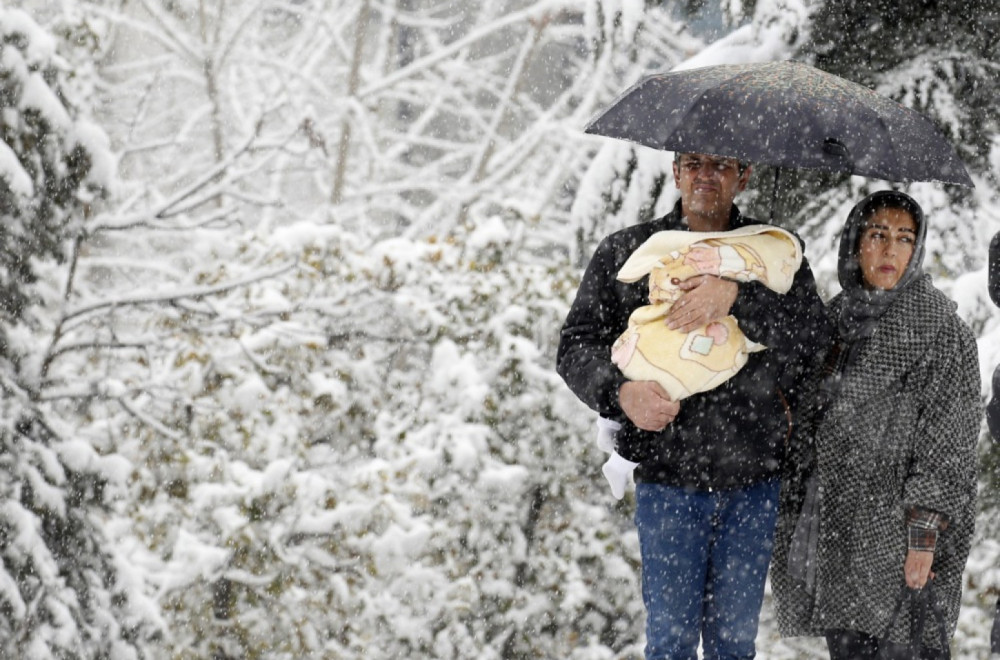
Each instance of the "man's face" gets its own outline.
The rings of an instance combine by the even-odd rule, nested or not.
[[[750,167],[740,173],[738,160],[731,158],[725,158],[700,154],[683,154],[672,164],[676,185],[681,192],[681,202],[685,216],[717,220],[728,219],[731,206],[737,194],[745,189],[750,175]]]

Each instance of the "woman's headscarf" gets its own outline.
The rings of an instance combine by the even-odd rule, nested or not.
[[[841,235],[838,263],[838,275],[845,299],[838,322],[841,336],[849,343],[870,336],[878,320],[901,292],[921,275],[925,248],[926,224],[923,212],[919,205],[912,197],[897,191],[878,191],[862,199],[851,211]],[[910,213],[916,223],[916,233],[913,252],[909,263],[895,286],[888,290],[866,288],[858,257],[858,249],[865,221],[880,208],[900,208]]]

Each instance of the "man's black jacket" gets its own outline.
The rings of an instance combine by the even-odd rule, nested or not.
[[[644,432],[635,427],[622,412],[618,400],[619,387],[627,380],[611,361],[610,346],[626,328],[631,311],[648,303],[648,283],[646,277],[634,283],[618,282],[616,274],[632,252],[656,231],[684,229],[679,202],[671,213],[662,218],[618,231],[604,239],[591,259],[561,333],[556,368],[571,390],[594,411],[623,425],[618,437],[618,453],[640,464],[635,473],[635,480],[706,489],[721,489],[746,486],[778,475],[802,376],[824,353],[830,341],[829,325],[808,264],[804,259],[788,294],[780,295],[759,282],[737,283],[740,290],[731,311],[745,335],[769,349],[751,354],[745,366],[733,377],[715,389],[682,400],[678,417],[661,432]],[[735,205],[731,211],[730,230],[757,222],[741,215]]]

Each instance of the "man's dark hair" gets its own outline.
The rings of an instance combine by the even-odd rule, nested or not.
[[[750,167],[751,163],[741,160],[737,158],[739,176],[741,175]],[[679,164],[681,156],[688,154],[688,155],[696,153],[694,152],[680,152],[678,151],[674,153],[673,161]],[[721,156],[725,159],[730,157]],[[708,156],[712,154],[704,154]]]

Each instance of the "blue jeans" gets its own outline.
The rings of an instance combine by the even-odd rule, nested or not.
[[[637,505],[635,519],[639,536],[642,564],[642,591],[647,614],[646,660],[696,660],[700,637],[705,660],[749,659],[755,656],[755,643],[767,572],[772,550],[780,481],[776,479],[744,488],[710,492],[646,483],[637,484]]]

